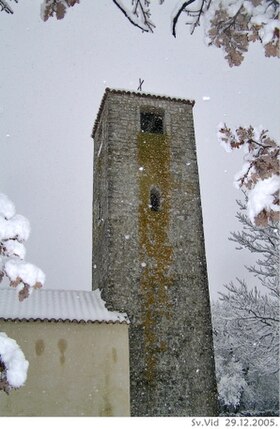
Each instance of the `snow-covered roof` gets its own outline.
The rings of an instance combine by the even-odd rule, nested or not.
[[[123,95],[125,94],[129,95],[129,94],[144,98],[150,98],[166,100],[179,102],[193,106],[194,106],[195,102],[196,101],[177,97],[173,97],[165,95],[147,93],[138,91],[133,91],[122,89],[120,89],[106,88],[99,109],[96,120],[95,121],[92,134],[93,138],[98,125],[103,107],[108,94],[111,93]]]
[[[17,292],[12,289],[4,289],[0,291],[0,320],[34,321],[36,320],[82,322],[129,323],[128,318],[126,314],[108,310],[105,305],[105,301],[101,297],[101,290],[89,291],[59,290],[42,289],[34,291],[28,298],[21,302],[18,299]]]

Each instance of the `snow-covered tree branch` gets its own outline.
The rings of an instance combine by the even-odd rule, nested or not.
[[[239,208],[236,217],[243,227],[242,231],[233,232],[229,239],[238,245],[237,250],[247,249],[252,253],[256,254],[257,256],[256,264],[246,267],[248,271],[254,275],[260,282],[262,286],[266,288],[273,297],[280,297],[279,282],[279,240],[280,236],[279,231],[279,222],[269,222],[265,228],[261,227],[258,227],[252,223],[246,214],[246,203],[242,203],[241,201],[237,201]],[[247,199],[245,194],[245,201]]]
[[[279,57],[279,2],[276,0],[216,0],[211,2],[211,6],[205,14],[206,22],[206,37],[208,37],[208,43],[224,50],[225,58],[228,62],[230,66],[237,66],[241,64],[244,59],[244,55],[248,50],[249,44],[258,41],[263,45],[266,57]]]
[[[280,148],[277,142],[268,136],[268,131],[262,128],[254,128],[250,125],[248,128],[240,127],[233,132],[225,123],[218,126],[218,139],[220,143],[228,152],[243,147],[244,151],[244,163],[241,170],[235,177],[235,185],[245,191],[247,195],[247,213],[251,222],[259,226],[263,226],[267,225],[268,221],[275,221],[279,220],[279,213],[280,209],[279,202],[280,176],[280,171],[279,154]]]
[[[8,394],[12,389],[16,389],[22,387],[26,380],[29,363],[26,359],[22,351],[16,342],[16,341],[10,338],[4,333],[0,331],[0,391],[2,390]]]
[[[37,288],[41,288],[45,281],[45,275],[39,268],[34,265],[24,261],[25,255],[25,251],[24,242],[28,239],[30,232],[30,225],[27,219],[20,215],[16,214],[15,207],[6,195],[0,193],[0,283],[5,276],[8,278],[10,285],[18,290],[19,300],[21,301],[28,297],[32,290]],[[21,387],[25,382],[29,363],[25,358],[23,353],[15,340],[11,339],[4,333],[0,331],[0,389],[8,393],[10,390]]]
[[[212,303],[212,320],[213,326],[216,374],[217,379],[218,395],[221,408],[231,409],[234,411],[239,408],[244,390],[249,389],[249,386],[246,380],[244,368],[246,369],[247,361],[245,365],[240,360],[238,353],[238,347],[236,346],[235,339],[228,330],[227,318],[229,314],[227,310],[232,311],[228,309],[225,304],[218,301],[219,302]]]
[[[49,17],[53,17],[54,16],[59,20],[63,19],[66,13],[67,9],[68,8],[72,7],[76,4],[80,4],[80,0],[44,0],[41,6],[41,16],[44,21],[46,21]]]
[[[250,324],[247,319],[236,317],[235,310],[230,303],[225,300],[212,303],[212,318],[214,334],[214,341],[216,372],[219,398],[222,413],[228,413],[232,415],[244,412],[248,415],[274,415],[278,413],[279,403],[279,359],[277,351],[279,347],[276,335],[276,323],[274,326],[275,330],[268,327],[261,334],[258,324]],[[248,296],[246,289],[240,298]]]
[[[268,221],[266,228],[262,228],[255,225],[252,222],[245,214],[246,204],[238,201],[239,209],[237,216],[243,228],[241,232],[232,233],[230,239],[239,245],[239,250],[246,249],[258,255],[256,264],[247,268],[256,278],[260,280],[261,285],[266,288],[269,294],[261,293],[257,287],[250,291],[245,282],[246,281],[237,278],[237,287],[233,282],[225,286],[228,293],[221,293],[221,299],[230,306],[234,315],[233,320],[233,326],[237,323],[236,330],[242,324],[246,325],[248,331],[254,330],[255,340],[266,350],[278,355],[279,349],[279,301],[280,297],[279,290],[279,224],[274,221]],[[245,194],[245,201],[248,199]]]
[[[170,12],[171,18],[172,35],[176,37],[178,33],[178,23],[185,18],[185,23],[190,29],[191,34],[202,24],[204,28],[205,40],[209,46],[213,45],[223,50],[227,61],[231,67],[240,65],[244,59],[244,55],[248,50],[250,43],[258,41],[262,44],[267,57],[279,57],[279,12],[280,8],[278,0],[187,0],[178,3],[174,11]],[[144,32],[153,33],[156,27],[152,19],[151,0],[111,0],[114,5],[132,25]],[[45,21],[54,16],[59,20],[63,19],[68,9],[80,3],[80,0],[44,0],[41,6],[41,17]],[[13,13],[11,6],[4,0],[0,0],[1,9],[9,13]],[[158,4],[163,4],[165,0],[158,0]]]
[[[25,249],[24,242],[28,239],[30,232],[30,226],[28,220],[23,216],[16,214],[14,205],[5,194],[0,194],[0,282],[5,275],[9,280],[11,286],[17,288],[19,294],[19,298],[21,301],[27,297],[31,293],[33,289],[41,288],[45,281],[45,275],[39,268],[34,265],[24,261],[25,255]]]
[[[237,279],[238,284],[237,286],[232,282],[226,286],[228,293],[226,294],[222,293],[222,300],[226,302],[231,306],[234,317],[233,316],[237,331],[243,322],[247,326],[248,330],[254,329],[256,336],[255,340],[262,344],[264,350],[274,350],[278,352],[279,342],[279,335],[278,331],[279,327],[279,302],[277,299],[270,297],[266,294],[261,294],[259,290],[256,287],[252,290],[249,289],[244,281]],[[269,340],[269,345],[268,343],[264,340]]]
[[[277,380],[279,376],[279,259],[279,224],[274,221],[268,220],[266,227],[258,227],[246,216],[247,198],[245,193],[245,202],[238,201],[238,207],[237,218],[243,227],[241,231],[231,233],[230,239],[238,245],[237,250],[247,249],[258,256],[255,265],[246,268],[259,280],[263,290],[256,287],[250,289],[244,280],[238,279],[225,286],[226,291],[220,294],[222,298],[212,306],[215,354],[220,402],[224,408],[236,411],[246,401],[252,405],[258,401],[265,402],[263,397],[266,393],[259,391],[260,380],[271,379]],[[276,384],[275,402],[269,392],[271,402],[278,408],[278,382]],[[255,398],[257,389],[259,397]]]
[[[225,57],[230,66],[237,66],[241,64],[251,42],[259,41],[264,47],[266,57],[279,56],[279,2],[274,0],[189,0],[178,4],[171,17],[173,37],[177,37],[177,26],[180,19],[184,16],[186,25],[190,27],[191,35],[202,23],[205,29],[205,37],[208,44],[224,49]],[[156,27],[151,18],[150,0],[131,0],[127,1],[113,0],[114,4],[131,24],[145,32],[153,32]],[[59,19],[63,18],[68,8],[79,2],[79,0],[45,0],[42,6],[42,14],[44,21],[54,15]],[[159,4],[163,4],[165,0],[159,0]]]

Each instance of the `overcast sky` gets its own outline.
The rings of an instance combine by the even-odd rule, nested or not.
[[[236,206],[235,200],[242,195],[233,187],[233,177],[242,165],[242,153],[228,154],[216,142],[216,125],[223,120],[233,127],[240,125],[262,125],[270,131],[270,135],[280,140],[279,122],[280,112],[279,81],[280,69],[278,59],[265,59],[261,46],[252,46],[241,67],[231,69],[224,60],[221,50],[205,47],[201,29],[191,36],[182,21],[175,40],[170,33],[170,18],[173,7],[168,0],[160,7],[156,1],[153,19],[157,26],[154,34],[144,34],[130,25],[110,0],[85,0],[70,10],[62,21],[52,19],[45,23],[40,18],[40,0],[19,0],[19,4],[14,4],[14,15],[0,13],[0,41],[1,69],[0,92],[0,140],[1,148],[0,191],[8,195],[16,205],[17,212],[26,216],[31,223],[32,232],[27,244],[27,260],[39,266],[46,273],[47,279],[45,288],[91,290],[91,245],[93,144],[90,135],[105,87],[137,90],[139,78],[144,79],[143,91],[196,100],[194,112],[210,289],[212,297],[216,298],[223,285],[238,276],[244,277],[246,273],[242,267],[249,256],[246,252],[237,252],[233,243],[228,241],[229,232],[239,227],[235,220]]]

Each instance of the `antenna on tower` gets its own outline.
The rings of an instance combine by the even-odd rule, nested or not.
[[[142,91],[142,86],[144,82],[145,81],[140,78],[139,79],[139,85],[137,89],[137,91]]]

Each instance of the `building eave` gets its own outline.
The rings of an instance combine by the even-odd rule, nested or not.
[[[130,324],[126,314],[115,311],[110,311],[106,308],[106,304],[101,297],[101,291],[98,289],[94,291],[70,290],[57,290],[59,289],[50,290],[44,289],[33,292],[28,298],[21,302],[18,301],[17,291],[9,288],[0,290],[0,321],[29,322],[27,321],[56,322],[89,323],[123,323]]]

